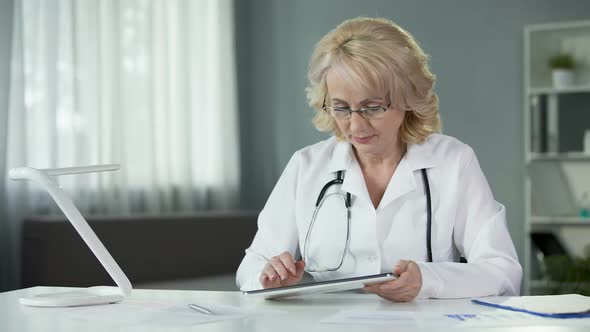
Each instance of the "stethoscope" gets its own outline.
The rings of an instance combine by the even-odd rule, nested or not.
[[[307,231],[302,254],[303,259],[306,263],[309,262],[308,249],[311,233],[316,220],[317,214],[326,198],[331,195],[337,195],[342,196],[342,194],[334,193],[326,195],[327,190],[334,185],[343,185],[343,171],[338,171],[336,179],[330,181],[324,185],[319,194],[315,204],[315,207],[310,224]],[[310,268],[306,264],[305,271],[310,272],[329,272],[338,270],[342,265],[349,248],[350,230],[351,206],[351,194],[347,192],[344,199],[344,203],[347,215],[347,225],[345,246],[338,265],[333,267]],[[432,262],[431,230],[432,218],[431,193],[426,169],[421,169],[422,176],[424,184],[426,196],[427,214],[426,243],[427,253],[427,258],[428,262]]]

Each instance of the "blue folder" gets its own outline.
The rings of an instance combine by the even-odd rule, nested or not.
[[[487,302],[481,299],[472,299],[471,301],[476,304],[482,305],[495,308],[513,311],[526,313],[538,316],[549,318],[569,319],[572,318],[590,318],[590,311],[581,312],[565,313],[555,313],[541,312],[533,311],[521,308],[510,306],[500,304],[491,302]]]

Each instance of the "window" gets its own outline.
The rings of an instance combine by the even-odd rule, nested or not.
[[[7,167],[26,166],[42,168],[121,163],[121,171],[59,178],[60,184],[72,195],[82,211],[104,213],[150,213],[189,211],[206,208],[231,207],[236,205],[239,182],[239,155],[233,29],[233,4],[231,0],[143,0],[125,1],[23,0],[15,2],[15,10],[8,139]],[[27,203],[32,210],[39,212],[56,209],[45,193],[33,186],[26,190]],[[10,184],[7,190],[18,190],[17,184]]]

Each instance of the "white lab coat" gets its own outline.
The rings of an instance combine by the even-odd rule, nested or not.
[[[349,192],[352,196],[349,249],[342,265],[337,271],[312,273],[315,281],[391,272],[398,260],[413,260],[418,264],[424,282],[417,297],[453,298],[495,295],[518,295],[522,276],[522,269],[507,228],[504,206],[496,202],[472,149],[465,144],[449,136],[433,134],[422,144],[410,144],[405,155],[397,167],[377,208],[371,202],[360,167],[348,142],[337,141],[334,137],[299,150],[293,155],[276,185],[258,219],[258,231],[237,272],[237,284],[243,290],[260,289],[259,276],[268,259],[288,250],[296,259],[301,259],[301,253],[319,192],[326,183],[336,178],[336,171],[344,170],[344,184],[329,187],[328,193]],[[343,200],[334,199],[342,196],[333,196],[321,207],[311,234],[308,256],[322,266],[331,267],[338,263],[346,241],[346,211]],[[432,200],[432,240],[433,262],[427,264],[426,241],[426,197],[421,171],[427,168]],[[457,250],[467,259],[468,263],[456,263]]]

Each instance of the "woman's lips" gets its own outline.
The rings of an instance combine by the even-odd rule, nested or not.
[[[376,136],[374,135],[370,135],[372,136],[361,137],[353,136],[353,140],[358,143],[361,144],[367,144]]]

